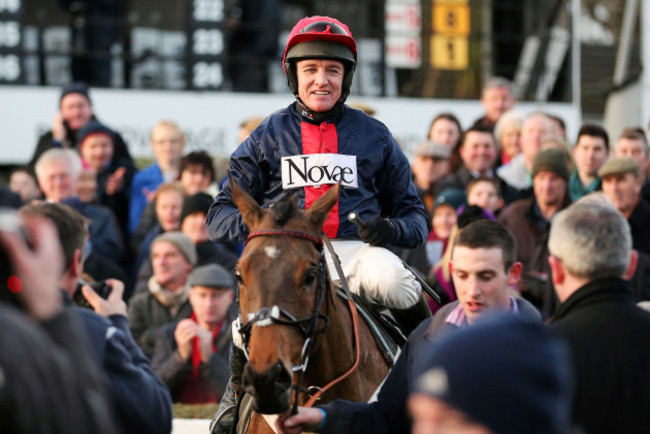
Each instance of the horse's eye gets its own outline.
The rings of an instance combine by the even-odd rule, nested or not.
[[[311,286],[315,282],[317,275],[317,273],[315,269],[311,268],[305,271],[304,278],[304,285],[307,286]]]

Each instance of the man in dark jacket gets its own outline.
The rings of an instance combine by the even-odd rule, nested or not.
[[[230,272],[216,263],[194,268],[189,279],[190,290],[189,299],[193,312],[191,317],[164,326],[156,341],[152,362],[155,371],[169,388],[174,402],[195,403],[218,402],[225,390],[230,377],[229,360],[229,351],[232,340],[231,322],[235,319],[232,310],[234,280]]]
[[[93,356],[87,337],[75,312],[64,308],[58,281],[62,268],[63,254],[54,225],[43,219],[26,218],[18,221],[29,235],[31,242],[29,246],[22,237],[4,222],[0,234],[0,266],[1,270],[0,291],[0,433],[63,433],[78,434],[91,433],[111,434],[119,432],[109,397],[98,365],[88,362]],[[21,282],[22,289],[14,285]]]
[[[189,296],[189,284],[188,277],[197,260],[196,249],[190,238],[178,231],[171,231],[159,235],[153,240],[150,251],[153,273],[147,282],[147,291],[138,293],[131,298],[129,305],[129,324],[132,334],[147,356],[152,356],[157,336],[162,326],[172,322],[187,318],[191,315],[192,309],[188,300]]]
[[[555,149],[548,149],[538,153],[534,163],[532,172],[534,197],[527,199],[521,199],[509,205],[502,210],[498,218],[500,222],[506,225],[513,233],[517,242],[517,260],[522,262],[524,269],[519,287],[523,296],[535,303],[538,307],[542,305],[543,289],[547,280],[547,259],[548,255],[547,246],[548,235],[553,215],[571,203],[567,185],[570,174],[567,160],[563,153]]]
[[[88,86],[82,82],[77,82],[66,86],[62,90],[59,105],[59,111],[54,118],[51,130],[42,135],[39,139],[29,165],[32,169],[42,154],[50,148],[69,148],[76,149],[77,144],[76,133],[91,120],[96,119],[93,113]],[[121,136],[116,132],[115,139],[115,155],[133,161],[126,144]]]
[[[509,288],[516,283],[522,268],[521,263],[515,261],[515,243],[511,233],[502,224],[489,220],[481,220],[467,226],[459,233],[452,256],[452,276],[459,300],[444,306],[431,318],[423,322],[410,336],[379,392],[376,401],[370,404],[337,400],[316,408],[300,408],[298,415],[290,417],[287,413],[280,418],[280,424],[284,432],[294,434],[301,430],[328,433],[406,433],[412,431],[406,408],[408,394],[414,385],[414,361],[427,354],[441,336],[453,330],[470,326],[487,312],[506,311],[524,318],[540,320],[540,315],[531,304],[522,299],[514,299]]]
[[[170,397],[167,388],[155,374],[148,360],[140,350],[130,333],[126,313],[126,305],[122,299],[124,288],[122,282],[112,279],[105,282],[112,288],[107,299],[102,298],[87,285],[83,286],[83,295],[96,312],[72,306],[71,298],[77,290],[83,267],[83,253],[88,234],[87,220],[77,212],[63,205],[54,203],[39,203],[25,206],[21,210],[21,214],[28,216],[41,216],[54,222],[63,250],[63,272],[59,279],[59,285],[62,289],[62,294],[70,309],[74,309],[83,324],[89,340],[92,359],[102,371],[105,384],[117,418],[117,423],[125,433],[169,433],[171,429],[172,410]]]
[[[131,183],[137,169],[131,160],[115,155],[115,132],[95,120],[91,120],[78,132],[77,136],[79,153],[84,164],[88,166],[96,173],[97,189],[93,202],[106,207],[112,211],[118,222],[122,236],[125,241],[125,245],[129,244],[127,240]]]
[[[575,378],[575,396],[573,414],[575,423],[590,434],[650,432],[650,376],[647,371],[650,364],[650,314],[637,307],[635,298],[625,278],[630,278],[636,264],[636,253],[633,249],[629,226],[621,214],[609,205],[589,202],[575,204],[555,217],[549,238],[550,264],[554,286],[561,304],[552,320],[553,329],[566,338],[572,352]]]

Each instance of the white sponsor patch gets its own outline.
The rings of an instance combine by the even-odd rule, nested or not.
[[[281,158],[282,170],[282,178],[283,188],[286,189],[309,186],[316,187],[329,184],[335,184],[341,181],[342,186],[349,187],[358,188],[356,156],[351,155],[329,154],[309,154]]]

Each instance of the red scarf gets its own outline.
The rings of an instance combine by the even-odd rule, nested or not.
[[[194,404],[213,402],[218,402],[219,400],[216,394],[212,388],[209,382],[202,378],[199,368],[202,361],[200,345],[200,340],[198,336],[193,338],[192,343],[193,348],[191,357],[192,367],[192,371],[185,380],[181,393],[180,400],[181,403]],[[223,320],[212,329],[212,351],[215,352],[217,351],[216,343],[223,324]],[[193,312],[190,319],[197,323],[195,313]]]

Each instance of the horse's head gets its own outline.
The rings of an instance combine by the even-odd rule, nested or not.
[[[243,326],[242,333],[247,342],[249,358],[243,377],[244,388],[254,397],[254,407],[257,412],[271,414],[284,412],[289,408],[292,394],[293,368],[304,363],[303,347],[307,338],[323,328],[327,319],[320,311],[326,295],[326,282],[328,278],[322,254],[321,229],[331,208],[336,203],[340,186],[335,185],[306,211],[301,209],[291,201],[282,201],[269,210],[262,209],[243,189],[232,182],[232,197],[251,233],[237,266],[239,285],[239,300]]]

